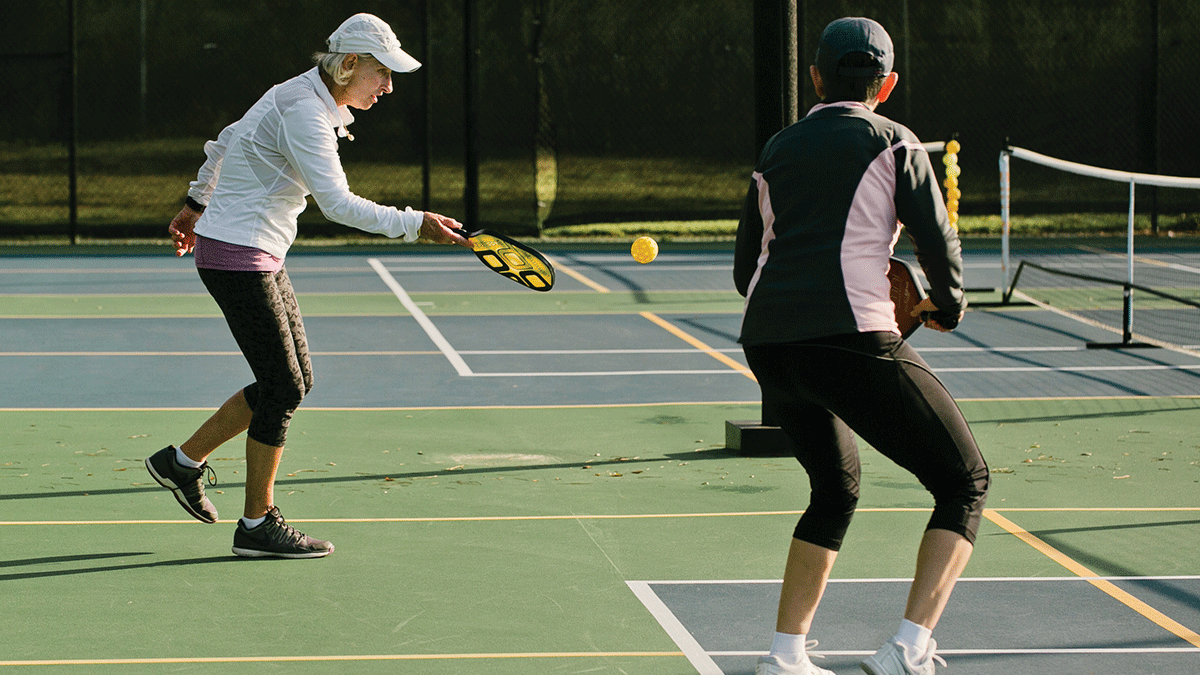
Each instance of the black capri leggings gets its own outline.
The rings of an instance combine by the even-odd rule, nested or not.
[[[243,389],[243,394],[253,413],[248,432],[251,439],[269,446],[282,447],[294,412],[313,385],[313,375],[302,319],[286,269],[275,273],[226,271],[198,268],[199,276],[223,313],[235,340],[257,380]]]
[[[795,538],[836,551],[840,548],[859,499],[860,465],[855,434],[915,476],[932,495],[936,504],[926,529],[944,529],[959,533],[974,544],[990,480],[989,470],[956,403],[917,352],[896,334],[876,332],[834,336],[800,343],[743,347],[749,364],[761,385],[764,402],[794,445],[796,456],[810,477],[811,501],[796,527]]]

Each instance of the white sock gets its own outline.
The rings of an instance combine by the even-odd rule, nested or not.
[[[177,447],[175,447],[175,454],[176,462],[182,466],[194,469],[199,468],[203,466],[203,462],[197,462],[188,457]]]
[[[806,634],[792,634],[776,632],[770,650],[770,654],[789,664],[798,664],[808,659],[805,649]]]
[[[922,657],[925,653],[928,646],[932,630],[903,618],[894,639],[905,648],[906,655],[913,661]]]
[[[265,514],[264,516],[257,518],[253,519],[249,519],[245,517],[241,517],[241,521],[246,529],[252,529],[256,527],[264,522],[266,518]]]

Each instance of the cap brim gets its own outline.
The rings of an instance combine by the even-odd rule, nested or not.
[[[422,64],[414,58],[402,50],[397,48],[387,52],[372,53],[372,56],[385,66],[395,72],[405,73],[412,72],[420,68]]]

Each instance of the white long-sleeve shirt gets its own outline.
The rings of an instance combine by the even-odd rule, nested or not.
[[[310,193],[326,218],[331,221],[410,242],[417,240],[424,212],[381,205],[351,193],[338,153],[337,138],[354,119],[345,106],[337,106],[316,68],[271,88],[239,121],[225,128],[216,139],[205,144],[207,159],[189,188],[189,197],[207,207],[194,229],[197,234],[224,242],[257,248],[282,259],[297,235],[297,218],[306,206],[306,197]]]

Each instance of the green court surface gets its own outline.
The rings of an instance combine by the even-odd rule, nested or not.
[[[222,517],[214,526],[193,521],[149,476],[142,461],[164,445],[181,443],[249,375],[222,319],[186,262],[163,256],[8,257],[0,268],[0,361],[7,385],[0,392],[0,671],[40,673],[404,673],[749,675],[772,635],[778,583],[792,529],[808,499],[807,477],[792,457],[747,457],[726,449],[726,421],[759,419],[758,392],[736,343],[741,300],[730,288],[728,250],[667,250],[652,265],[638,266],[620,251],[554,251],[560,286],[546,294],[528,292],[480,267],[470,254],[296,256],[287,263],[304,311],[318,384],[295,415],[274,497],[290,523],[337,546],[327,559],[289,561],[239,559],[229,551],[243,499],[244,441],[235,438],[209,458],[219,482],[207,488]],[[992,469],[993,486],[973,559],[936,635],[956,675],[1200,672],[1200,452],[1197,356],[1168,350],[1088,350],[1084,343],[1112,338],[1100,330],[1030,306],[994,307],[995,291],[983,291],[958,332],[918,331],[912,341],[956,396]],[[914,478],[863,445],[862,499],[812,634],[829,656],[821,665],[844,675],[892,633],[904,607],[893,591],[912,575],[913,557],[933,500]],[[968,257],[968,268],[990,275],[990,257]]]
[[[632,579],[777,579],[791,527],[804,503],[805,477],[792,459],[736,457],[723,449],[722,420],[754,416],[752,404],[466,410],[309,411],[297,416],[277,488],[277,503],[295,525],[336,543],[336,553],[316,561],[245,561],[229,554],[233,525],[240,503],[240,451],[212,460],[221,482],[209,491],[225,519],[213,526],[190,521],[142,467],[143,456],[189,432],[206,414],[186,411],[2,412],[0,417],[11,438],[2,464],[4,557],[1,667],[30,664],[31,672],[245,672],[251,665],[295,672],[694,673],[685,657],[625,586]],[[1051,576],[1072,574],[1063,564],[996,525],[998,515],[1101,577],[1200,574],[1195,495],[1200,481],[1194,421],[1200,402],[1194,399],[963,402],[996,481],[969,576]],[[931,501],[914,480],[865,448],[863,503],[835,574],[845,578],[905,576]]]

